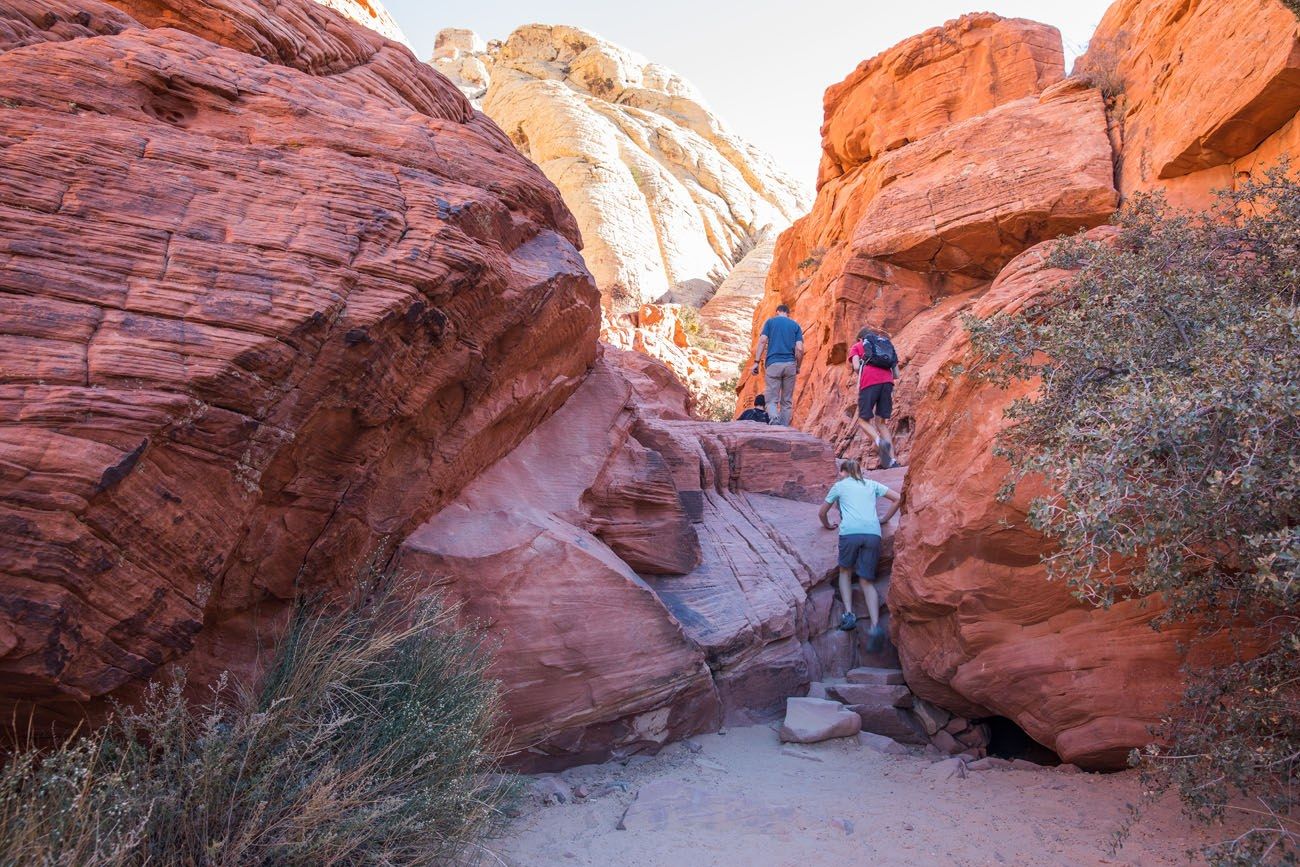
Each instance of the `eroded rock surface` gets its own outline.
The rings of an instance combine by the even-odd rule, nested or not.
[[[821,181],[814,209],[779,237],[764,296],[753,321],[755,329],[784,302],[804,327],[807,356],[795,394],[795,425],[833,442],[839,454],[876,461],[875,451],[855,426],[856,392],[845,361],[860,327],[870,325],[890,332],[904,365],[893,409],[900,457],[906,459],[916,397],[933,371],[929,357],[959,325],[959,317],[1012,258],[1040,241],[1106,222],[1117,203],[1104,102],[1099,92],[1075,80],[1064,81],[1059,33],[1035,22],[978,13],[916,36],[863,64],[849,78],[827,91]],[[743,377],[738,406],[746,405],[762,386],[758,377]]]
[[[457,90],[401,47],[309,0],[60,4],[0,6],[0,224],[0,523],[0,662],[5,714],[32,701],[47,715],[67,714],[182,657],[198,681],[218,668],[246,672],[295,594],[345,586],[358,561],[386,535],[403,535],[455,497],[461,486],[516,445],[574,390],[595,353],[597,293],[577,251],[579,231],[552,185]]]
[[[840,614],[826,580],[835,571],[835,536],[817,523],[818,504],[834,479],[834,462],[828,445],[800,432],[748,423],[707,424],[686,417],[686,393],[659,364],[646,357],[605,347],[592,373],[563,408],[401,544],[400,566],[444,585],[500,644],[495,671],[503,685],[517,765],[543,769],[655,749],[673,739],[778,714],[788,696],[805,693],[810,681],[842,674],[859,663],[886,664],[890,655],[866,656],[856,644],[860,636],[834,631]]]
[[[1300,106],[1300,26],[1294,13],[1275,0],[1225,0],[1221,2],[1180,2],[1176,0],[1117,0],[1107,11],[1075,71],[1105,85],[1113,95],[1112,128],[1118,151],[1118,176],[1122,192],[1163,188],[1174,202],[1202,208],[1209,203],[1212,190],[1231,187],[1239,178],[1273,164],[1281,154],[1294,152],[1300,140],[1295,118]]]
[[[1025,383],[1006,390],[955,372],[974,363],[966,336],[958,334],[939,352],[940,368],[919,404],[904,519],[896,543],[897,553],[890,599],[900,652],[910,689],[932,703],[970,717],[1007,716],[1067,761],[1086,767],[1123,767],[1128,751],[1149,741],[1151,728],[1181,689],[1182,648],[1195,627],[1168,626],[1156,633],[1149,624],[1163,609],[1156,599],[1129,599],[1101,611],[1075,599],[1066,585],[1048,582],[1040,559],[1045,540],[1026,523],[1028,503],[1040,490],[1023,483],[1012,501],[1000,502],[996,495],[1006,476],[1007,463],[993,454],[994,441],[1005,425],[1001,410],[1030,389]],[[1019,309],[1069,276],[1044,267],[1045,245],[1028,251],[1009,266],[971,312],[980,317]]]
[[[734,263],[736,248],[768,226],[783,227],[808,207],[802,188],[765,154],[727,130],[689,83],[664,67],[577,27],[531,24],[516,29],[505,41],[484,45],[468,31],[443,31],[432,63],[459,83],[556,185],[578,221],[585,244],[584,256],[613,314],[626,313],[647,302],[678,301],[699,306]]]

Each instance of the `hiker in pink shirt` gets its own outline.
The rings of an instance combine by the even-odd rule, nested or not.
[[[858,333],[858,341],[849,352],[849,364],[857,376],[858,396],[858,425],[873,439],[880,457],[880,469],[894,467],[892,441],[886,423],[892,413],[892,398],[893,384],[897,377],[897,353],[887,335],[875,329],[865,327]]]

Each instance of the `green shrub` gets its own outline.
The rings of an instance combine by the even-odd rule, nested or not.
[[[451,616],[432,601],[406,605],[403,585],[387,582],[344,611],[303,607],[295,616],[259,689],[245,692],[220,680],[201,709],[187,703],[183,675],[165,685],[153,684],[139,707],[121,711],[106,727],[47,752],[26,749],[11,755],[0,775],[0,863],[8,865],[298,865],[443,863],[461,857],[493,820],[505,791],[493,767],[491,730],[497,706],[495,685],[484,676],[484,656],[474,636],[454,627]]]
[[[981,375],[995,379],[1042,377],[1037,394],[1012,406],[1000,449],[1012,464],[1011,484],[1033,473],[1047,478],[1056,493],[1034,503],[1029,520],[1058,546],[1045,560],[1051,578],[1069,580],[1080,597],[1103,607],[1122,597],[1160,593],[1169,605],[1156,627],[1177,620],[1201,625],[1197,645],[1211,637],[1235,637],[1234,651],[1188,671],[1188,688],[1149,746],[1133,759],[1144,767],[1148,793],[1177,790],[1190,814],[1207,822],[1229,818],[1249,829],[1205,853],[1214,863],[1255,863],[1295,858],[1300,837],[1300,421],[1300,186],[1283,165],[1232,193],[1222,193],[1214,211],[1197,215],[1172,211],[1159,197],[1135,196],[1118,217],[1119,237],[1111,243],[1076,238],[1059,244],[1049,263],[1076,273],[1049,298],[1016,315],[968,321]]]

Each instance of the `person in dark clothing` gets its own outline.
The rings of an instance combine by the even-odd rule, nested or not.
[[[753,407],[746,410],[741,414],[737,420],[742,421],[752,421],[764,424],[770,424],[770,417],[766,411],[766,400],[764,394],[759,394],[755,397]]]

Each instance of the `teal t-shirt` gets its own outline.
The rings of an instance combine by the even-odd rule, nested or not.
[[[838,535],[866,534],[880,536],[882,532],[876,509],[876,499],[888,491],[888,487],[870,479],[859,481],[850,477],[844,477],[834,484],[827,495],[825,502],[832,504],[838,504],[841,515]]]

